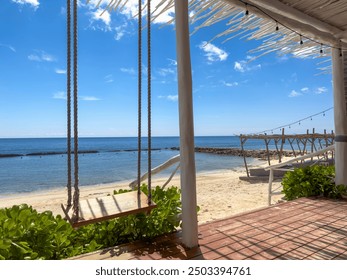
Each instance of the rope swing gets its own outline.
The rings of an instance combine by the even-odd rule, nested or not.
[[[71,0],[67,0],[67,188],[68,196],[66,208],[65,213],[69,212],[72,206],[72,215],[71,222],[78,221],[79,217],[79,179],[78,175],[79,171],[78,158],[78,70],[77,66],[78,61],[77,24],[77,18],[78,14],[77,9],[77,0],[73,0],[73,103],[74,139],[74,194],[72,200],[72,170],[71,147],[72,136],[71,133],[71,105],[72,101],[71,86],[71,75],[72,71],[71,62],[72,58],[71,53],[71,17],[72,19],[71,10]]]
[[[147,54],[148,64],[147,73],[148,79],[147,77],[148,83],[147,87],[148,93],[148,146],[148,205],[151,205],[151,200],[152,196],[151,191],[151,1],[147,0],[147,38],[148,50]]]
[[[68,195],[67,206],[69,210],[72,206],[71,181],[72,183],[71,164],[71,5],[70,0],[67,0],[67,185]]]
[[[143,212],[148,212],[156,206],[152,201],[151,186],[151,11],[150,0],[148,0],[147,7],[147,36],[148,50],[147,54],[148,64],[147,72],[148,80],[147,88],[148,92],[148,193],[148,197],[141,192],[141,176],[142,126],[142,4],[140,0],[138,6],[138,155],[137,178],[137,191],[127,192],[121,194],[79,201],[79,173],[78,150],[78,52],[77,19],[78,15],[77,6],[77,0],[67,0],[67,187],[68,197],[66,205],[61,205],[67,220],[71,223],[73,227],[77,227],[123,216]],[[71,86],[71,48],[71,1],[73,1],[73,105],[74,137],[74,193],[72,199],[72,186],[71,131],[71,105],[72,101]]]
[[[73,26],[73,36],[74,40],[73,49],[73,88],[74,110],[74,185],[73,208],[73,221],[77,221],[79,218],[79,182],[78,147],[78,70],[77,66],[78,60],[77,61],[78,56],[77,33],[77,21],[78,11],[77,0],[73,0],[73,11],[74,15]]]

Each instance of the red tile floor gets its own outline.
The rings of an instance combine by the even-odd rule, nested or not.
[[[181,232],[158,237],[150,242],[136,242],[99,251],[74,258],[77,259],[93,259],[97,260],[110,259],[172,259],[176,260],[183,259],[228,259],[239,260],[246,259],[250,260],[257,259],[269,260],[276,259],[289,260],[306,259],[316,259],[323,260],[332,259],[347,260],[347,200],[333,200],[322,198],[302,198],[294,201],[282,203],[250,212],[205,224],[199,225],[199,247],[190,250],[181,245]]]

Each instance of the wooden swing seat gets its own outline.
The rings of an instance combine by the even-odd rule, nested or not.
[[[143,192],[139,195],[137,191],[132,191],[124,193],[97,198],[92,198],[85,200],[79,201],[79,217],[78,221],[72,221],[71,217],[73,212],[72,208],[67,210],[66,205],[61,205],[67,219],[71,224],[75,228],[99,222],[133,214],[144,212],[149,212],[157,206],[153,201],[149,206],[147,197]]]

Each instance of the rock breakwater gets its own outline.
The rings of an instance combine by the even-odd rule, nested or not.
[[[220,155],[239,156],[243,156],[242,150],[237,148],[216,148],[200,147],[196,147],[195,150],[196,152],[205,153],[211,153]],[[244,153],[246,157],[258,158],[259,159],[266,160],[267,158],[267,151],[265,150],[244,150]],[[275,150],[269,150],[269,155],[271,159],[278,158],[278,152]],[[293,156],[293,152],[289,151],[283,151],[281,156],[289,157]]]

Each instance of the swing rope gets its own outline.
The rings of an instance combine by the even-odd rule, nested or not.
[[[77,19],[78,13],[77,0],[74,0],[73,5],[74,10],[73,11],[74,14],[73,29],[74,44],[73,53],[74,57],[73,58],[73,76],[74,88],[73,92],[74,96],[74,180],[74,187],[73,208],[73,219],[79,220],[79,180],[78,173],[79,175],[78,154],[78,73],[78,69],[77,65],[78,61],[77,59],[78,53],[77,30]]]
[[[152,205],[151,181],[151,148],[152,143],[151,142],[151,1],[147,0],[147,33],[148,49],[147,47],[148,53],[147,51],[148,61],[148,70],[147,74],[148,78],[148,132],[148,205]]]
[[[139,0],[138,3],[138,162],[137,175],[138,187],[137,191],[139,196],[141,193],[141,188],[140,190],[141,182],[141,161],[142,139],[142,129],[141,131],[142,125],[142,0]]]
[[[71,184],[72,180],[71,167],[71,0],[67,0],[67,189],[68,195],[67,204],[67,208],[70,209],[72,205],[72,195]]]

